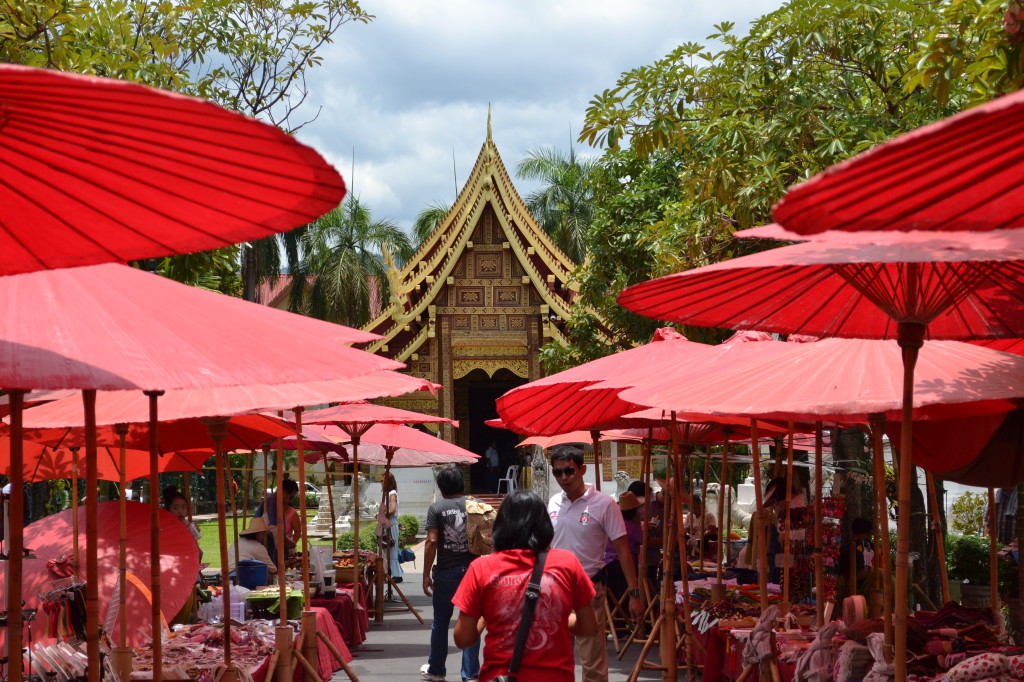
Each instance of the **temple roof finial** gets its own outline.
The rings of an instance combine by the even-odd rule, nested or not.
[[[492,134],[491,111],[491,105],[492,104],[488,103],[487,126],[487,141],[492,142]]]

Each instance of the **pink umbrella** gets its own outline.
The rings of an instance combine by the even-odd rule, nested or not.
[[[370,427],[360,438],[359,460],[363,464],[382,465],[398,467],[417,467],[448,463],[471,464],[479,459],[479,455],[422,431],[399,424],[387,424],[381,423]],[[313,441],[305,440],[307,447],[325,454],[327,460],[347,462],[351,460],[353,447],[347,434],[338,427],[331,425],[308,426],[303,435],[304,440],[312,432],[320,435],[323,440]],[[313,463],[325,459],[323,454],[310,453],[306,457],[307,462]],[[286,447],[295,445],[296,436],[285,438]]]
[[[872,231],[948,230],[981,231],[1024,227],[1024,168],[1020,163],[1021,120],[1024,115],[1024,93],[1016,92],[894,138],[835,166],[791,188],[774,209],[775,219],[790,231],[808,235],[828,230]]]
[[[182,608],[194,588],[199,569],[199,548],[190,531],[169,512],[160,510],[159,517],[162,551],[156,564],[161,586],[158,607],[165,620],[170,621]],[[73,531],[72,509],[46,517],[24,528],[25,543],[36,556],[25,560],[24,586],[27,607],[42,606],[40,596],[57,579],[47,568],[47,561],[70,554]],[[142,616],[150,611],[152,595],[150,554],[148,544],[150,528],[146,504],[126,502],[128,510],[126,527],[128,586],[124,594],[127,599],[127,612],[142,626]],[[97,504],[97,525],[100,530],[97,550],[100,569],[97,584],[101,610],[106,611],[118,583],[119,569],[119,502]],[[32,625],[35,641],[46,640],[46,613],[40,609],[39,617]],[[141,646],[149,637],[130,627],[125,634],[130,646]],[[120,624],[115,624],[111,637],[113,642],[120,639]],[[84,522],[86,509],[78,508],[79,523]]]
[[[0,300],[3,340],[0,350],[0,386],[60,389],[87,386],[102,390],[138,389],[153,390],[287,383],[347,378],[381,370],[401,368],[401,364],[347,346],[377,338],[367,333],[191,287],[126,266],[111,264],[38,272],[4,278],[4,296]]]
[[[25,482],[36,482],[80,477],[73,465],[73,454],[69,449],[48,447],[42,444],[29,441],[24,444],[26,459],[22,475]],[[159,459],[159,472],[201,472],[204,464],[214,453],[211,449],[196,449],[187,451],[163,453]],[[121,473],[119,447],[98,447],[97,477],[102,480],[121,481]],[[149,450],[129,449],[126,457],[125,480],[132,480],[150,475]],[[10,476],[10,456],[11,442],[9,438],[0,438],[0,475]]]
[[[281,130],[201,100],[122,81],[2,63],[0,67],[0,98],[4,103],[3,143],[0,147],[0,206],[5,207],[0,239],[0,275],[105,262],[133,260],[206,250],[264,237],[305,224],[339,205],[346,191],[341,176],[314,151]]]

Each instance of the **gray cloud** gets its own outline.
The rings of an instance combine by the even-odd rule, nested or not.
[[[581,128],[587,104],[593,95],[613,85],[621,72],[652,62],[685,41],[704,42],[716,22],[735,21],[739,32],[757,17],[781,5],[780,0],[726,0],[712,4],[683,0],[634,0],[629,4],[607,0],[387,0],[362,3],[376,18],[371,24],[345,26],[325,53],[324,64],[309,78],[310,96],[300,113],[308,117],[320,110],[319,117],[300,131],[299,138],[323,152],[378,217],[390,217],[408,228],[420,210],[434,201],[452,202],[455,192],[452,174],[453,150],[459,183],[465,180],[484,140],[488,102],[492,105],[494,138],[509,170],[532,149],[550,145],[564,150]],[[533,187],[519,180],[520,193],[527,194]],[[352,148],[355,152],[355,174],[352,178]],[[600,153],[577,146],[579,152]]]

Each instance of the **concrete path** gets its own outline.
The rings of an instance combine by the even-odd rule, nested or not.
[[[427,662],[432,612],[430,601],[422,592],[422,542],[414,548],[417,557],[415,564],[404,564],[405,576],[399,587],[425,620],[422,626],[408,610],[385,613],[383,623],[374,623],[371,615],[370,627],[362,649],[353,651],[355,658],[350,667],[361,681],[406,680],[420,680],[419,668]],[[639,655],[641,646],[633,644],[622,661],[618,661],[610,638],[608,642],[610,672],[609,679],[613,682],[626,681]],[[452,644],[449,636],[449,653],[447,663],[448,681],[460,682],[461,651]],[[661,680],[662,674],[657,671],[643,671],[639,680]],[[342,670],[331,679],[338,682],[349,679]],[[386,608],[397,609],[405,605],[400,601],[386,603]],[[582,679],[581,668],[576,667],[576,680]],[[656,650],[649,659],[657,663],[658,657]],[[678,679],[686,679],[684,674]]]

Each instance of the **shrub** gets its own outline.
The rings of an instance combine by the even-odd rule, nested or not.
[[[965,535],[961,536],[949,534],[946,539],[947,559],[947,568],[951,579],[968,581],[972,585],[987,585],[989,581],[989,542],[987,538],[974,535]]]
[[[360,549],[364,551],[376,552],[378,539],[374,532],[375,527],[372,523],[368,525],[363,525],[360,529]],[[348,531],[339,535],[337,541],[337,549],[342,550],[350,550],[353,546],[353,531]]]
[[[319,497],[315,493],[309,492],[306,495],[306,506],[307,510],[315,510],[319,508]],[[297,503],[295,506],[297,507]]]
[[[950,523],[950,530],[966,535],[980,535],[984,532],[986,524],[987,498],[981,494],[966,491],[953,502]]]
[[[405,546],[410,544],[414,544],[416,538],[419,531],[419,522],[416,516],[409,514],[403,514],[398,516],[399,530],[399,541],[400,545]]]

